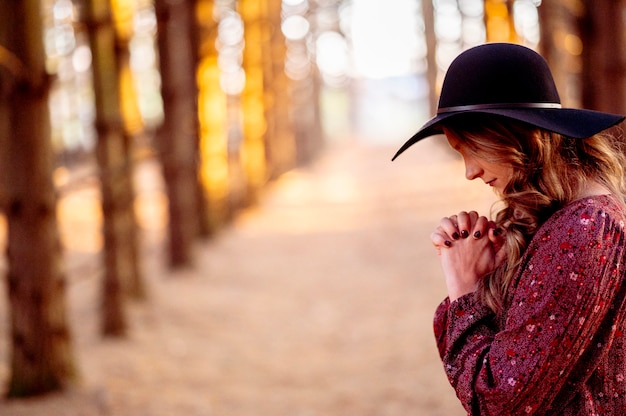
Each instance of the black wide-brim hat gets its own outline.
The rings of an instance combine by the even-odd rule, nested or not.
[[[562,108],[558,92],[548,65],[540,55],[531,49],[520,45],[505,43],[490,43],[471,48],[461,53],[451,64],[445,76],[440,96],[437,115],[429,121],[398,150],[392,160],[421,139],[437,134],[442,134],[445,122],[461,114],[480,113],[497,115],[525,122],[540,128],[574,138],[586,138],[609,128],[624,120],[625,116],[589,110],[570,108]]]

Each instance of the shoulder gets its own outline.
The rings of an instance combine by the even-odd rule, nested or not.
[[[626,210],[624,204],[615,195],[597,195],[599,196],[588,197],[574,201],[564,207],[551,216],[543,225],[538,232],[556,228],[559,229],[566,225],[570,225],[579,230],[591,230],[596,229],[600,224],[613,223],[623,228],[626,221]]]
[[[539,229],[532,241],[530,246],[552,246],[552,248],[561,250],[571,248],[572,245],[580,247],[587,244],[591,244],[595,241],[599,242],[606,239],[608,235],[618,237],[622,241],[626,222],[626,210],[623,203],[614,195],[600,195],[585,198],[574,201],[552,215]]]
[[[520,263],[517,276],[512,284],[518,302],[531,306],[541,298],[552,303],[551,299],[578,299],[586,294],[598,293],[599,287],[615,287],[616,281],[624,274],[616,272],[626,249],[625,225],[626,219],[626,212],[620,200],[613,196],[596,196],[575,201],[553,214],[540,228],[531,241]],[[541,287],[544,293],[549,293],[549,297],[535,295]]]

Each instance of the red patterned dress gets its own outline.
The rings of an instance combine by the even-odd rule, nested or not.
[[[624,263],[626,251],[625,227],[626,212],[615,196],[596,196],[575,201],[557,212],[542,225],[526,249],[520,267],[511,284],[503,312],[497,315],[477,301],[472,293],[451,302],[447,299],[442,302],[435,313],[434,326],[437,345],[449,380],[469,415],[548,415],[552,416],[611,415],[626,415],[626,267]]]

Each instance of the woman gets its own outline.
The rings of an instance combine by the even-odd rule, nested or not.
[[[623,141],[604,131],[625,119],[621,116],[587,110],[562,108],[547,63],[529,48],[510,44],[487,44],[465,51],[450,65],[441,93],[438,115],[431,120],[399,150],[395,157],[424,137],[443,132],[449,143],[464,158],[467,179],[481,179],[497,191],[503,206],[492,221],[471,210],[443,218],[431,237],[440,257],[448,294],[435,313],[435,336],[447,376],[469,415],[626,415],[626,272],[623,263],[626,255],[625,156]]]

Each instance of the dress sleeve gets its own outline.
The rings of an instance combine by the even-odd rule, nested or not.
[[[606,316],[611,313],[611,304],[622,274],[618,269],[624,247],[623,223],[611,219],[604,212],[588,206],[556,215],[541,228],[528,247],[518,273],[511,285],[508,308],[496,324],[495,315],[479,303],[471,293],[451,302],[447,299],[440,304],[435,314],[434,328],[438,347],[448,378],[469,415],[529,415],[550,414],[566,382],[570,383],[572,379],[582,379],[590,364],[586,364],[587,350],[600,347],[595,344],[594,338]],[[576,388],[570,385],[566,389]]]

